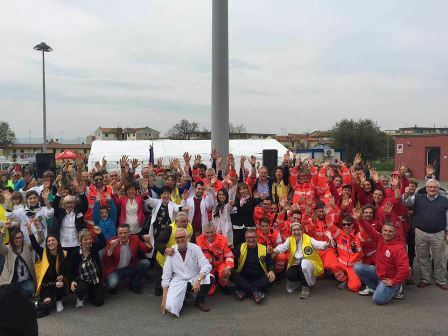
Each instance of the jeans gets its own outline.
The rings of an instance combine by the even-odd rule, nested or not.
[[[21,282],[16,283],[17,289],[26,296],[30,298],[33,298],[35,290],[35,286],[34,282],[32,278],[28,279]]]
[[[107,284],[109,289],[115,289],[118,285],[122,279],[130,277],[132,286],[138,288],[141,286],[145,273],[149,269],[150,265],[150,261],[146,259],[142,259],[137,262],[136,266],[132,268],[132,267],[128,266],[120,269],[117,269],[113,272],[108,275],[106,279]]]
[[[375,304],[382,305],[389,303],[399,291],[401,285],[387,286],[377,277],[376,272],[376,266],[358,263],[353,266],[355,272],[366,286],[376,291],[373,293],[373,301]]]

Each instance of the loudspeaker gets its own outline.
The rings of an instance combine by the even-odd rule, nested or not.
[[[267,167],[269,174],[269,176],[273,177],[275,173],[275,168],[277,167],[278,163],[278,150],[274,149],[264,149],[262,153],[263,165]]]
[[[53,153],[36,153],[36,177],[38,178],[42,178],[44,172],[49,170],[53,172],[54,173],[56,173],[55,154]]]

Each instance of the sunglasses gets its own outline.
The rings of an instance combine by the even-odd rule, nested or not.
[[[94,182],[103,182],[103,179],[95,179]]]
[[[350,223],[342,223],[341,226],[344,227],[348,227],[353,225]]]
[[[181,236],[179,237],[175,237],[175,240],[179,240],[184,239],[187,237],[185,236]]]

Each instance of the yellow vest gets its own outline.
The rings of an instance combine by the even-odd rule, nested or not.
[[[258,258],[260,265],[267,276],[267,268],[265,260],[267,253],[267,247],[264,245],[257,243],[258,253]],[[239,256],[237,272],[240,273],[242,270],[246,260],[248,247],[246,243],[242,243],[240,249],[240,256]]]
[[[46,253],[46,249],[43,250],[42,260],[36,262],[35,267],[36,276],[37,282],[36,295],[39,295],[42,283],[42,281],[49,266],[49,264]],[[57,255],[56,262],[56,272],[59,273],[59,258]],[[67,255],[67,251],[63,251],[65,257]]]
[[[174,222],[170,224],[170,225],[172,229],[170,237],[166,245],[167,248],[170,248],[176,245],[175,237],[175,233],[178,228],[178,225]],[[157,250],[156,259],[159,265],[163,268],[166,258],[166,256],[158,251]],[[191,237],[193,233],[193,228],[190,222],[188,224],[186,229],[189,236]]]
[[[283,180],[279,183],[280,184],[276,186],[276,182],[273,183],[271,191],[274,203],[275,202],[279,202],[282,198],[283,197],[288,197],[289,193],[290,186],[289,185],[285,185]]]
[[[313,266],[313,276],[317,277],[322,274],[323,274],[324,270],[323,263],[317,250],[312,247],[311,241],[311,237],[306,234],[302,234],[302,250],[303,258],[308,260],[312,262]],[[293,236],[289,237],[289,242],[290,248],[287,269],[293,264],[294,256],[297,250],[297,245],[296,240]]]
[[[182,198],[177,187],[173,187],[175,188],[173,189],[170,197],[171,201],[179,205],[181,204]]]
[[[6,211],[4,207],[0,204],[0,223],[2,223],[1,227],[0,225],[0,231],[3,227],[4,222],[5,223],[7,219],[6,215]],[[6,230],[5,235],[3,239],[4,244],[8,244],[9,242],[9,230]]]

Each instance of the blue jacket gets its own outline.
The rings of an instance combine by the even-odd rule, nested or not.
[[[100,216],[100,209],[101,205],[99,201],[96,201],[94,205],[92,217],[95,224],[100,227],[105,238],[107,240],[117,235],[116,230],[117,208],[113,200],[108,200],[109,212],[109,216],[106,220],[102,220]]]

